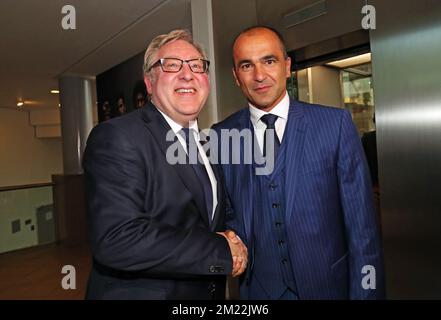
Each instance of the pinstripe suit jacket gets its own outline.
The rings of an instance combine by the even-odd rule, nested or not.
[[[381,243],[373,201],[370,179],[361,143],[349,113],[344,110],[309,104],[291,100],[287,124],[282,142],[286,144],[285,195],[289,253],[300,299],[384,299],[384,275]],[[257,195],[253,193],[254,168],[252,164],[222,164],[231,205],[227,218],[229,228],[236,230],[252,252],[253,236],[259,237],[259,230],[253,230],[253,213]],[[239,111],[213,127],[218,132],[222,129],[252,129],[248,107]],[[246,275],[241,283],[241,298],[247,298],[248,279],[253,270],[253,258],[251,253],[249,266]],[[244,143],[239,146],[243,154]]]

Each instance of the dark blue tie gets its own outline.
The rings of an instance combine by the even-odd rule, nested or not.
[[[278,118],[278,116],[273,114],[267,114],[261,117],[262,122],[266,124],[267,127],[264,134],[263,152],[263,156],[266,157],[267,153],[271,151],[272,150],[268,150],[268,140],[270,136],[269,131],[271,130],[273,131],[274,147],[274,159],[278,158],[277,157],[278,150],[280,146],[280,142],[278,137],[276,133],[275,124],[275,123]]]
[[[197,164],[191,164],[203,188],[206,206],[209,219],[208,221],[211,223],[212,217],[213,200],[212,189],[211,183],[206,169],[204,164],[197,161]],[[199,158],[199,150],[197,147],[196,141],[194,135],[193,129],[185,128],[181,128],[181,134],[185,139],[187,146],[187,154],[191,155],[190,154],[190,150],[197,150]]]

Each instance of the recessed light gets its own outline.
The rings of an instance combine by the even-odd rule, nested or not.
[[[59,90],[54,89],[50,91],[51,93],[55,94],[59,94]]]
[[[17,103],[17,107],[22,107],[24,104],[25,103],[21,101]]]

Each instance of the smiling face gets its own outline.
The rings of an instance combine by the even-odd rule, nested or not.
[[[256,28],[248,31],[242,34],[236,39],[233,49],[233,56],[234,64],[233,73],[237,84],[240,88],[251,104],[260,109],[268,112],[278,104],[284,97],[286,90],[286,78],[290,76],[290,67],[291,63],[290,58],[285,58],[282,44],[276,34],[270,30],[263,28]]]
[[[183,126],[187,127],[189,121],[196,119],[207,99],[209,92],[209,82],[207,73],[193,73],[190,69],[188,64],[184,63],[181,70],[176,73],[163,72],[160,66],[154,67],[151,71],[152,74],[145,75],[145,82],[153,104],[175,121]],[[200,52],[192,45],[188,42],[183,40],[177,40],[163,45],[157,52],[153,61],[163,58],[176,58],[184,60],[203,58]]]

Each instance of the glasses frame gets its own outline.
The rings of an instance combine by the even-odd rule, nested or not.
[[[187,63],[190,69],[193,73],[203,74],[204,73],[208,73],[210,61],[205,59],[200,58],[185,60],[177,58],[161,58],[156,61],[148,70],[149,71],[153,68],[159,66],[161,66],[161,70],[164,72],[171,73],[177,73],[181,71],[184,63]],[[164,69],[163,64],[166,59],[171,59],[176,60],[181,62],[180,67],[177,71],[168,71]],[[201,61],[205,62],[206,66],[205,70],[201,72],[193,70],[190,63],[193,61]]]

